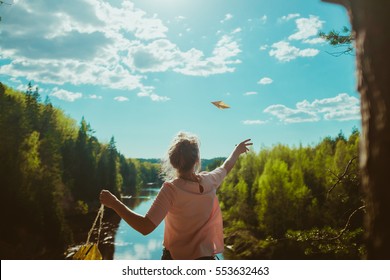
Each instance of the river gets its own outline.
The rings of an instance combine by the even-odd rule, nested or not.
[[[146,236],[145,236],[133,229],[122,219],[121,219],[115,235],[114,250],[113,260],[157,260],[161,258],[164,229],[164,222],[161,223],[153,232]],[[129,208],[142,215],[146,214],[159,190],[156,188],[144,188],[139,196],[130,198],[122,198],[123,201]]]

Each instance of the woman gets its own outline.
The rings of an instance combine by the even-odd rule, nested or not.
[[[166,180],[151,207],[145,216],[139,215],[128,208],[119,200],[107,190],[103,190],[100,195],[101,203],[112,209],[134,229],[145,235],[151,233],[165,218],[164,247],[162,259],[214,259],[215,255],[223,251],[223,228],[221,212],[216,194],[218,188],[227,174],[232,169],[240,155],[248,151],[248,146],[252,145],[249,138],[235,146],[234,150],[222,165],[210,172],[202,172],[198,173],[200,164],[199,142],[197,137],[188,133],[180,132],[173,140],[172,144],[168,151],[168,160],[162,164]]]

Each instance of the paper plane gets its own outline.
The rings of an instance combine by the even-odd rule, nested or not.
[[[226,109],[231,107],[222,101],[213,101],[215,102],[210,102],[218,108],[221,109]]]

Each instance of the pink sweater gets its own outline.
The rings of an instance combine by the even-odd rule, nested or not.
[[[167,250],[169,250],[173,259],[194,259],[207,256],[212,256],[223,251],[223,230],[222,217],[216,192],[226,175],[226,170],[220,166],[211,172],[204,172],[200,173],[200,183],[204,189],[203,193],[200,192],[199,183],[188,181],[181,179],[176,179],[170,183],[164,183],[154,202],[146,215],[157,227],[165,217],[164,245]]]

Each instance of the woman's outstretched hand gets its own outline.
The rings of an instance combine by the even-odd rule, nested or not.
[[[118,200],[110,191],[106,190],[102,190],[100,194],[100,202],[105,205],[105,206],[110,208],[114,208],[118,201]]]
[[[248,146],[254,145],[253,144],[251,141],[250,143],[251,139],[247,139],[243,141],[237,145],[236,144],[235,152],[237,152],[239,154],[245,153],[250,150],[249,149]]]
[[[251,139],[247,139],[236,145],[236,146],[232,153],[225,161],[222,166],[226,171],[228,173],[229,173],[235,164],[240,155],[249,151],[249,146],[253,145],[253,143],[249,141],[251,141]]]

